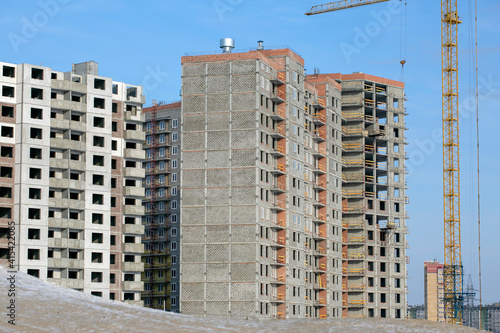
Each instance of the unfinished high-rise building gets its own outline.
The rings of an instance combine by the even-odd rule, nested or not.
[[[333,75],[342,85],[342,146],[343,170],[342,205],[343,241],[344,247],[343,256],[343,304],[347,317],[365,317],[404,318],[406,314],[406,246],[406,213],[405,206],[407,202],[405,175],[405,132],[404,83],[361,73],[355,73],[348,75]]]
[[[0,63],[1,106],[0,167],[0,190],[2,194],[0,204],[0,263],[6,265],[9,255],[5,238],[8,238],[7,225],[11,220],[16,224],[15,268],[31,275],[94,295],[141,305],[140,294],[143,288],[140,276],[143,269],[141,236],[144,231],[141,221],[144,190],[142,186],[144,153],[141,146],[144,140],[141,111],[144,100],[141,87],[113,81],[109,78],[99,76],[97,62],[73,64],[72,72],[59,72],[43,66]]]
[[[180,136],[181,102],[167,104],[162,104],[144,109],[145,118],[146,140],[144,147],[146,154],[146,160],[143,165],[146,170],[146,196],[143,202],[146,210],[142,220],[146,228],[143,240],[145,251],[143,258],[145,269],[143,275],[145,289],[142,295],[145,306],[153,308],[177,312],[179,308],[179,238],[180,234],[179,230],[180,168]]]
[[[404,116],[402,83],[365,75],[305,75],[303,58],[289,48],[265,50],[262,46],[253,51],[232,54],[233,40],[222,40],[223,54],[184,56],[182,60],[181,275],[180,312],[188,314],[215,317],[262,318],[404,317],[406,306],[404,219]]]

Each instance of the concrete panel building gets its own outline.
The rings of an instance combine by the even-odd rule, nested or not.
[[[2,195],[0,206],[0,264],[7,264],[7,222],[14,221],[16,225],[15,267],[22,272],[97,296],[141,304],[140,293],[143,287],[140,277],[143,267],[140,257],[143,250],[140,238],[144,231],[140,221],[143,214],[142,199],[144,195],[142,162],[144,158],[141,108],[144,101],[142,87],[115,82],[110,78],[99,76],[97,62],[75,64],[70,72],[57,72],[48,67],[0,63],[1,107],[1,136],[0,183]]]
[[[145,289],[142,296],[145,306],[160,309],[177,312],[179,311],[179,242],[180,233],[179,229],[180,195],[180,163],[181,155],[180,146],[181,142],[180,138],[181,103],[162,104],[144,109],[146,136],[146,142],[144,146],[146,153],[146,161],[144,165],[146,172],[146,196],[143,202],[146,210],[142,220],[146,228],[143,240],[145,251],[143,258],[145,265],[143,280],[145,284]]]
[[[365,75],[344,76],[337,74],[304,76],[304,59],[290,49],[262,49],[241,53],[231,53],[231,43],[226,43],[223,53],[182,57],[182,131],[180,312],[210,317],[255,318],[289,318],[382,317],[403,318],[406,312],[404,217],[404,97],[402,83]],[[355,109],[349,108],[350,97],[359,98],[360,124],[344,118]],[[387,167],[395,156],[386,149],[394,142],[399,145],[397,170]],[[387,207],[398,204],[397,214],[391,209],[373,211],[372,206],[385,199]],[[363,161],[356,170],[344,165],[352,157]],[[390,130],[398,128],[398,136],[381,129],[390,117]],[[385,169],[363,164],[365,160],[385,163]],[[360,132],[361,137],[352,136],[345,142],[351,126]],[[393,193],[393,172],[398,174],[397,197]],[[364,101],[371,98],[379,103],[365,109]],[[372,138],[376,122],[382,137]],[[365,125],[365,113],[373,118]],[[372,155],[364,156],[368,144]],[[381,195],[375,199],[371,194],[375,192]],[[357,175],[360,180],[345,178]],[[358,206],[360,212],[349,209]]]

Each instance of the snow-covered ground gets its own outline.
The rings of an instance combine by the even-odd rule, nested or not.
[[[280,320],[266,321],[207,319],[176,314],[132,306],[116,301],[109,301],[48,283],[22,273],[16,273],[16,311],[15,326],[9,324],[7,315],[9,303],[8,291],[10,287],[9,276],[5,267],[0,266],[0,331],[7,332],[166,332],[299,332],[307,333],[318,332],[408,332],[413,333],[436,332],[479,332],[471,328],[458,327],[418,320],[348,319],[336,320]]]

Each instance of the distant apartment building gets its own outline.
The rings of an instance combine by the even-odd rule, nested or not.
[[[439,322],[445,322],[444,299],[444,264],[433,261],[428,262],[424,262],[424,282],[426,318],[427,320]]]
[[[144,165],[146,172],[146,196],[143,201],[145,209],[143,223],[146,227],[143,239],[145,250],[143,257],[145,268],[142,278],[145,284],[145,289],[142,295],[145,306],[153,308],[179,312],[179,245],[180,232],[179,228],[180,210],[180,167],[181,153],[180,149],[181,141],[180,125],[181,115],[181,102],[169,104],[162,104],[144,109],[145,119],[146,141],[144,147],[146,158]]]
[[[479,305],[472,306],[468,305],[464,306],[463,315],[463,326],[473,327],[479,329],[481,324],[481,330],[493,332],[500,333],[500,303],[497,302],[493,304],[487,305],[483,305],[480,312]]]
[[[223,40],[224,54],[186,56],[182,58],[182,133],[180,307],[182,313],[209,317],[244,318],[306,318],[371,317],[404,318],[406,313],[406,286],[404,166],[404,95],[402,83],[364,74],[343,75],[339,74],[305,75],[303,58],[290,49],[264,49],[232,54],[232,40]]]
[[[142,247],[141,238],[145,228],[141,225],[143,189],[142,185],[144,153],[142,149],[143,138],[141,109],[144,102],[142,87],[118,82],[98,75],[98,65],[92,61],[73,65],[70,72],[55,71],[48,67],[23,64],[0,63],[1,106],[0,165],[0,264],[7,265],[8,222],[14,221],[16,225],[15,267],[19,270],[42,279],[108,299],[114,299],[140,305],[143,286],[140,278],[143,267],[141,260]]]

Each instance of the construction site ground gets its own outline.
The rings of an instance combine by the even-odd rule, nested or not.
[[[0,266],[0,297],[2,312],[0,324],[0,331],[5,332],[163,332],[331,332],[407,332],[411,333],[430,332],[478,332],[474,329],[420,320],[361,319],[312,320],[314,319],[257,321],[249,320],[207,319],[171,313],[129,305],[120,302],[107,300],[45,282],[22,273],[15,273],[15,326],[8,323],[7,310],[10,300],[8,293],[12,283],[8,280],[10,275],[5,267]]]

